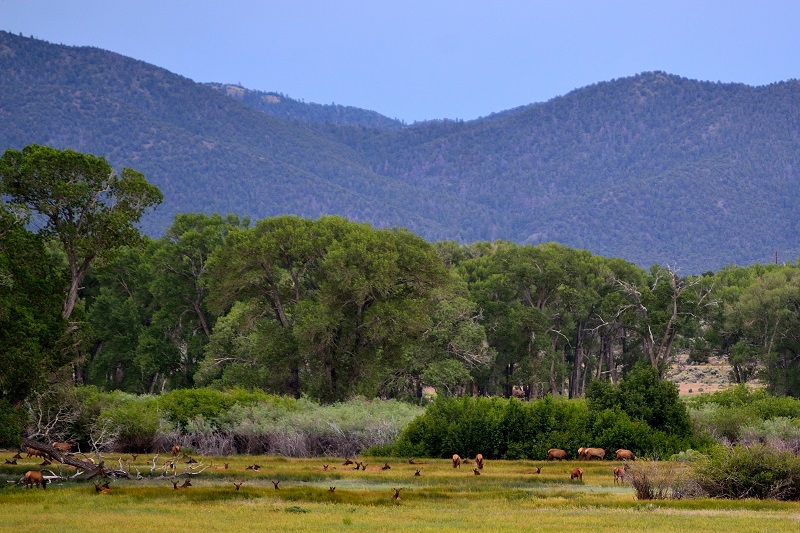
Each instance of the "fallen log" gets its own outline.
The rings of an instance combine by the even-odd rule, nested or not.
[[[90,479],[96,476],[105,474],[104,462],[102,461],[98,464],[80,460],[69,454],[61,451],[50,445],[45,443],[26,438],[21,438],[21,445],[46,453],[55,460],[63,464],[69,465],[84,471],[79,477],[83,479]]]

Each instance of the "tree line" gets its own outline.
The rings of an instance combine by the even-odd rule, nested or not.
[[[607,258],[554,243],[523,245],[502,241],[472,243],[428,242],[403,228],[378,228],[331,215],[314,220],[285,215],[251,222],[235,215],[179,214],[164,236],[153,240],[140,234],[135,223],[162,200],[161,192],[136,171],[125,168],[118,177],[103,158],[31,144],[21,151],[7,150],[0,160],[0,347],[4,369],[0,378],[0,415],[9,419],[31,392],[57,381],[136,393],[154,393],[190,387],[244,388],[332,403],[359,395],[422,402],[426,386],[443,396],[476,395],[541,398],[547,395],[583,396],[593,382],[617,383],[639,363],[663,372],[676,350],[687,351],[695,361],[717,354],[729,358],[737,383],[760,379],[777,395],[800,395],[800,267],[795,264],[728,267],[716,272],[684,276],[666,265],[643,269],[622,259]]]

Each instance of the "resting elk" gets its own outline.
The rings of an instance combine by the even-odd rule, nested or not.
[[[27,471],[24,476],[24,483],[27,488],[33,488],[33,486],[41,486],[42,489],[46,489],[46,485],[47,481],[43,475],[40,471]]]
[[[55,449],[63,453],[67,453],[71,451],[72,447],[71,443],[65,442],[53,442],[52,445]]]
[[[581,480],[582,482],[582,476],[584,472],[585,471],[581,468],[574,468],[571,473],[570,478],[570,480],[577,479]]]
[[[561,449],[550,449],[547,453],[547,460],[559,460],[559,461],[567,459],[567,454],[565,450]]]
[[[618,449],[616,452],[616,460],[630,460],[632,461],[636,459],[635,455],[630,450],[622,449]]]
[[[456,468],[460,467],[461,463],[462,462],[460,457],[457,453],[452,456],[453,468]]]

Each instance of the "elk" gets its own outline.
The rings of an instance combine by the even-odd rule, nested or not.
[[[138,454],[131,454],[131,459],[134,464],[138,457]]]
[[[420,475],[421,477],[421,469],[417,469],[414,475],[415,476],[419,477]]]
[[[381,466],[381,470],[386,470],[391,469],[391,466],[387,463],[386,462],[382,468]]]
[[[323,465],[323,471],[327,471],[329,466],[330,465],[324,464]]]
[[[401,488],[393,488],[392,490],[396,491],[395,492],[393,496],[393,499],[396,501],[400,499],[400,491],[403,489]]]
[[[473,472],[476,476],[481,474],[479,470],[474,468],[473,467]]]
[[[13,459],[23,459],[23,458],[18,451],[12,458]]]
[[[280,480],[271,480],[271,481],[273,485],[275,490],[279,490],[280,487],[279,486]]]
[[[584,472],[585,471],[581,468],[574,468],[571,473],[570,478],[570,480],[577,479],[581,480],[582,482],[582,476]]]
[[[630,450],[622,449],[618,449],[616,452],[616,460],[635,460],[636,458],[634,454]]]
[[[188,458],[189,459],[185,462],[188,464],[194,464],[198,462],[193,458],[191,456],[187,456]]]
[[[334,486],[330,486],[328,490],[328,492],[334,493],[333,492],[335,491],[336,487]]]
[[[457,468],[461,466],[461,462],[462,462],[460,457],[457,453],[452,456],[453,468]]]
[[[478,467],[478,469],[483,469],[484,464],[484,460],[483,455],[479,453],[476,457],[475,461]]]
[[[109,482],[107,482],[102,485],[101,486],[98,482],[94,484],[96,494],[106,494],[110,492],[110,487],[108,483]]]
[[[192,485],[189,479],[186,479],[183,484],[179,486],[177,482],[177,481],[172,480],[173,488],[176,490],[184,490]]]
[[[27,488],[33,488],[33,486],[41,486],[42,489],[46,489],[46,485],[47,481],[43,475],[40,471],[27,471],[24,476],[24,483]]]
[[[171,451],[171,452],[174,458],[175,457],[180,454],[181,448],[178,444],[172,446]]]
[[[34,457],[38,457],[47,458],[48,454],[39,450],[37,450],[33,448],[27,447],[26,450],[27,450],[27,454],[26,458]]]
[[[349,465],[354,464],[354,462],[348,458],[345,458],[345,460],[343,464],[345,466]]]
[[[229,467],[229,463],[224,463],[224,465],[222,466],[218,466],[214,467],[216,471],[217,470],[227,470]]]
[[[553,460],[557,460],[561,461],[567,459],[567,452],[562,449],[550,449],[547,453],[547,461]]]
[[[614,467],[613,469],[614,481],[615,484],[624,482],[625,473],[625,469],[621,467]]]
[[[587,460],[591,460],[596,457],[599,460],[603,460],[605,456],[605,450],[601,448],[583,448],[583,457]]]
[[[72,448],[72,444],[68,442],[52,442],[52,446],[57,450],[62,453],[66,453],[70,452]]]
[[[244,482],[233,482],[234,487],[235,485],[235,490],[240,490],[240,488],[243,483]]]
[[[5,461],[5,464],[10,465],[17,465],[17,463],[16,459],[8,460],[7,458]]]

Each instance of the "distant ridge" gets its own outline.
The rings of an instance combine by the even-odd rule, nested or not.
[[[201,84],[146,63],[92,47],[69,47],[0,32],[0,149],[38,143],[106,156],[115,167],[129,166],[140,170],[165,193],[165,204],[144,222],[146,231],[158,237],[178,212],[232,212],[255,218],[290,213],[311,217],[334,213],[381,226],[405,226],[430,240],[509,240],[521,243],[556,241],[606,256],[621,257],[640,265],[669,264],[685,274],[772,260],[777,250],[781,261],[793,261],[800,253],[800,82],[792,80],[759,87],[694,81],[656,71],[591,85],[545,102],[504,111],[473,121],[433,121],[408,125],[367,110],[335,105],[306,104],[282,95],[222,84]]]

